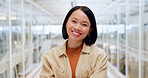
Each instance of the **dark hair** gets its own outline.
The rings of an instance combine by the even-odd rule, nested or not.
[[[92,30],[89,34],[89,35],[86,36],[83,40],[83,41],[86,45],[90,45],[95,43],[97,38],[97,30],[95,17],[93,13],[88,7],[84,6],[76,6],[74,7],[70,10],[66,16],[64,21],[63,24],[62,31],[62,35],[64,39],[68,39],[68,35],[66,29],[66,24],[69,18],[73,12],[80,9],[82,11],[86,14],[89,19],[90,23],[91,23],[91,27],[89,27],[93,29]]]

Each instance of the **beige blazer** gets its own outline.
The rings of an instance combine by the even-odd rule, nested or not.
[[[83,46],[83,48],[80,56],[78,62],[75,73],[76,77],[77,78],[107,78],[107,56],[105,52],[101,49],[94,45],[89,46],[84,43]],[[42,61],[43,62],[42,66],[42,70],[40,74],[40,78],[72,78],[72,73],[68,57],[66,53],[66,41],[62,46],[58,46],[52,49],[43,56]]]

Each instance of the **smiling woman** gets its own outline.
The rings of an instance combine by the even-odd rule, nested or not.
[[[69,41],[73,41],[75,43],[80,43],[81,44],[82,43],[84,38],[89,34],[90,28],[90,23],[88,17],[84,14],[86,13],[82,13],[84,12],[80,10],[76,10],[76,12],[75,10],[69,18],[67,23],[66,24],[67,31],[68,35],[68,39]]]
[[[59,78],[107,78],[107,56],[105,52],[101,49],[94,45],[92,45],[96,42],[97,36],[97,34],[96,21],[93,13],[88,7],[84,6],[75,6],[69,11],[63,23],[62,32],[63,38],[68,40],[61,46],[56,47],[52,49],[43,56],[43,63],[42,70],[40,74],[40,78],[52,78],[50,77]]]

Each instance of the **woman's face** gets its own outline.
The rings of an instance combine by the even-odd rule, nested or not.
[[[90,31],[90,27],[91,25],[89,20],[87,16],[84,12],[80,10],[77,10],[73,12],[69,18],[66,24],[67,34],[68,32],[68,38],[69,40],[78,41],[83,41],[84,38],[88,35]]]

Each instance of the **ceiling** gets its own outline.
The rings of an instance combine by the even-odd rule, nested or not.
[[[24,6],[24,14],[33,15],[33,19],[37,20],[38,21],[42,21],[43,23],[58,24],[62,24],[63,21],[66,15],[70,9],[74,6],[79,5],[83,5],[88,7],[92,10],[95,15],[97,23],[99,23],[102,19],[106,21],[109,17],[109,20],[112,19],[114,19],[114,15],[117,14],[117,8],[116,4],[118,3],[117,1],[121,2],[123,6],[120,6],[124,8],[123,11],[125,10],[125,1],[127,0],[23,0]],[[12,16],[13,15],[20,15],[21,13],[21,4],[22,4],[21,0],[12,0],[11,3]],[[8,2],[5,0],[1,0],[3,1],[0,1],[1,4],[0,5],[1,7],[0,8],[4,8],[2,9],[0,9],[0,15],[3,15],[7,13],[8,9]],[[111,19],[110,17],[107,16],[111,16]],[[33,7],[32,5],[33,3]],[[36,9],[37,8],[39,9]],[[26,15],[25,16],[26,18]]]
[[[92,10],[95,15],[97,23],[99,23],[101,21],[105,22],[107,21],[114,20],[114,18],[117,18],[117,13],[125,14],[126,12],[126,0],[24,0],[24,14],[28,14],[33,15],[33,19],[47,23],[54,24],[62,24],[63,21],[66,15],[71,8],[76,5],[83,5],[88,7]],[[20,13],[21,15],[21,1],[19,0],[12,0],[11,2],[12,14],[16,15],[16,13]],[[3,1],[0,0],[0,15],[5,15],[8,10],[8,5],[7,1],[3,0]],[[136,12],[133,10],[136,10],[135,7],[138,11],[139,0],[129,0],[130,6],[129,6],[133,13],[134,12]],[[32,3],[33,5],[33,6],[31,5]],[[148,4],[147,2],[146,4]],[[14,14],[13,12],[14,10]],[[125,16],[124,14],[123,16]],[[37,8],[39,9],[36,9]],[[3,13],[4,12],[6,13]]]
[[[64,18],[69,10],[73,7],[71,6],[80,5],[85,5],[89,7],[94,13],[96,17],[96,20],[101,17],[98,16],[100,16],[105,13],[102,13],[107,10],[111,7],[116,4],[117,0],[116,1],[114,0],[32,0],[32,1],[41,7],[48,12],[55,18],[57,18],[53,21],[59,21],[56,23],[63,23],[61,22],[65,19]],[[113,11],[112,9],[112,13],[115,12],[117,11]],[[111,12],[110,13],[111,15]]]

